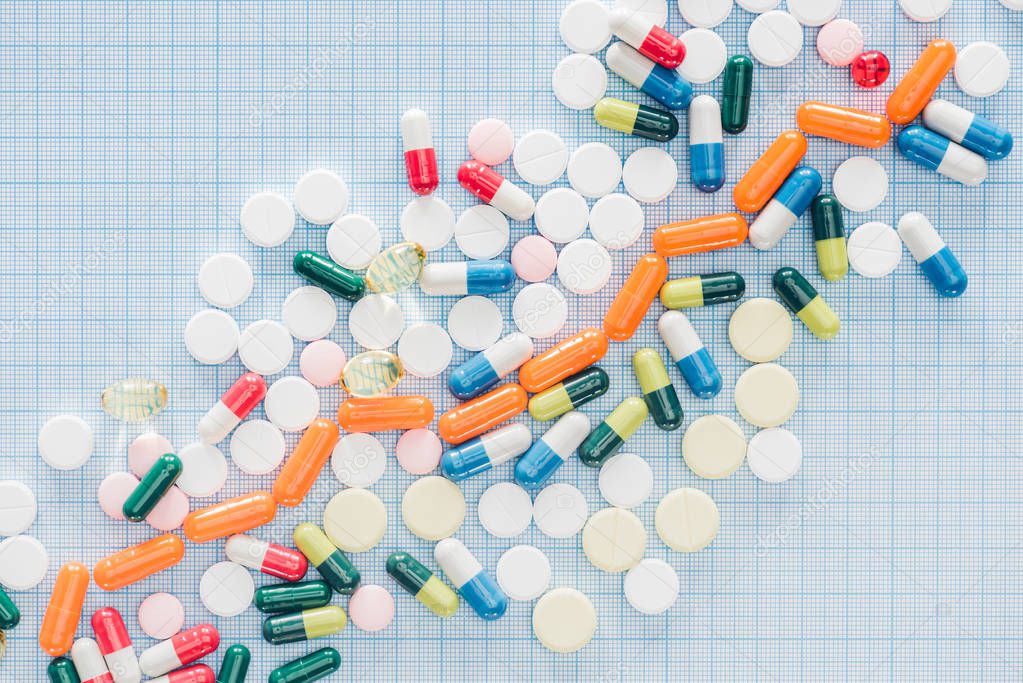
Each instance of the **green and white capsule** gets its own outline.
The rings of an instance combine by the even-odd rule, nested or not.
[[[528,403],[528,409],[531,416],[538,421],[548,421],[561,416],[603,395],[610,387],[608,374],[600,367],[592,366],[533,396]]]
[[[332,589],[325,581],[315,580],[306,582],[273,584],[260,587],[254,594],[253,602],[257,609],[265,613],[284,613],[295,612],[324,606],[330,603],[332,595]]]
[[[150,468],[126,500],[122,507],[122,511],[126,519],[133,522],[142,522],[156,506],[179,477],[183,469],[183,465],[177,454],[167,453],[158,458]]]
[[[842,209],[838,199],[831,195],[821,194],[814,199],[811,206],[811,213],[818,266],[821,276],[828,281],[838,281],[846,276],[848,269],[847,247]]]
[[[644,394],[643,398],[657,427],[665,431],[672,431],[682,426],[684,415],[677,392],[671,382],[661,356],[654,349],[644,348],[637,351],[632,358],[634,372]]]
[[[596,104],[593,111],[597,123],[604,127],[651,140],[662,142],[670,141],[678,134],[679,126],[677,118],[670,112],[614,98],[605,97]]]
[[[643,400],[637,397],[630,397],[623,400],[584,440],[578,449],[579,457],[584,464],[591,467],[599,467],[609,458],[617,452],[628,438],[633,435],[646,419],[649,413],[647,405]]]
[[[746,285],[742,276],[736,272],[726,271],[671,280],[662,285],[660,292],[660,298],[663,305],[670,309],[679,309],[699,307],[736,301],[744,295]]]
[[[398,584],[439,617],[450,617],[458,610],[459,599],[456,593],[416,559],[406,552],[394,552],[387,558],[386,570]]]
[[[334,635],[344,629],[348,619],[340,606],[324,606],[295,613],[271,616],[264,621],[262,632],[264,639],[268,642],[275,645],[308,640]]]
[[[781,299],[796,315],[814,335],[823,340],[828,340],[839,334],[840,322],[837,316],[809,282],[796,269],[789,267],[782,267],[773,275],[773,288]]]
[[[326,677],[341,668],[341,655],[333,648],[325,647],[290,662],[272,671],[268,679],[269,683],[313,683]]]
[[[316,568],[323,578],[336,591],[342,594],[350,594],[355,590],[361,578],[359,572],[345,554],[332,543],[318,526],[308,522],[297,525],[293,535],[297,547]]]

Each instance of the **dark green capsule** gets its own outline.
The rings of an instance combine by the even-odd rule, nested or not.
[[[745,282],[741,275],[732,271],[726,271],[671,280],[662,285],[660,292],[660,298],[663,305],[671,309],[679,309],[705,306],[736,301],[742,297],[745,291]]]
[[[79,676],[71,660],[65,657],[60,657],[51,661],[47,668],[47,675],[51,683],[81,683]]]
[[[297,583],[287,583],[267,585],[256,590],[253,599],[254,605],[261,611],[265,613],[279,613],[296,612],[326,605],[330,602],[332,595],[331,586],[324,581],[315,580]]]
[[[293,267],[296,273],[316,285],[329,292],[352,301],[356,301],[361,298],[365,290],[365,282],[363,278],[355,273],[312,251],[300,251],[294,256]]]
[[[123,514],[130,522],[142,522],[156,506],[179,477],[183,469],[183,465],[177,455],[168,452],[157,459],[124,503],[122,509]]]
[[[772,284],[779,297],[806,326],[814,335],[823,340],[828,340],[837,335],[840,329],[840,322],[837,316],[815,289],[797,269],[789,267],[784,267],[775,272]]]
[[[593,111],[597,123],[605,127],[640,137],[665,143],[677,136],[679,128],[678,120],[671,112],[610,97],[605,97],[596,104]]]
[[[244,683],[251,659],[250,651],[243,645],[239,644],[235,644],[228,648],[225,653],[221,667],[215,683]]]
[[[754,68],[751,60],[743,55],[736,55],[729,59],[725,67],[723,93],[721,110],[722,128],[730,134],[739,134],[745,129],[748,123],[752,92]]]
[[[684,419],[684,414],[676,390],[671,382],[664,363],[659,353],[648,347],[635,352],[632,359],[634,372],[644,394],[643,398],[656,425],[662,430],[671,431],[680,427]]]
[[[440,617],[449,617],[457,611],[459,604],[458,596],[432,572],[407,552],[400,551],[391,554],[386,561],[386,571],[404,589]]]
[[[314,639],[333,635],[343,630],[348,620],[344,612],[339,606],[323,606],[294,613],[270,616],[264,621],[262,632],[264,639],[268,642],[275,645]]]
[[[12,629],[20,622],[20,611],[14,602],[4,590],[0,587],[0,628],[5,630]]]
[[[610,386],[608,374],[600,367],[592,366],[533,396],[528,403],[528,409],[532,417],[539,421],[546,421],[556,418],[605,394]]]
[[[347,556],[330,541],[322,530],[314,524],[306,522],[300,524],[295,528],[293,537],[298,548],[334,590],[342,594],[352,594],[360,580],[360,574]]]
[[[814,199],[811,206],[811,212],[815,244],[819,271],[826,280],[833,281],[840,280],[846,276],[848,269],[848,258],[843,215],[840,203],[834,196],[822,194]]]
[[[626,440],[643,424],[649,412],[646,402],[637,397],[630,397],[623,400],[583,441],[578,450],[580,460],[587,466],[598,467],[618,451]]]
[[[341,665],[341,656],[334,648],[326,647],[285,664],[271,672],[268,679],[269,683],[311,683],[324,678],[339,669]]]

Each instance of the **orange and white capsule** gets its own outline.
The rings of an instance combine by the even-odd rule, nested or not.
[[[368,398],[350,398],[339,405],[337,416],[339,425],[347,432],[378,432],[396,430],[411,430],[425,427],[433,420],[434,409],[430,400],[423,396],[387,396]]]
[[[439,175],[436,154],[433,144],[429,118],[423,110],[414,108],[406,111],[401,117],[400,126],[403,143],[405,164],[409,186],[417,195],[430,195],[439,186]]]
[[[332,421],[322,418],[317,418],[309,426],[296,446],[292,454],[279,472],[272,489],[273,495],[278,504],[289,507],[294,507],[301,503],[312,487],[330,456],[339,438],[339,427]]]
[[[78,625],[90,580],[89,568],[77,562],[69,562],[60,568],[41,624],[38,642],[43,651],[54,658],[66,653],[72,646],[76,629]]]
[[[790,130],[782,132],[739,181],[733,189],[733,199],[736,206],[740,211],[751,213],[760,211],[774,195],[805,155],[808,147],[807,140],[799,131]]]
[[[692,220],[662,225],[655,230],[652,241],[655,250],[662,258],[709,251],[737,246],[746,240],[748,233],[748,223],[742,215],[735,213],[727,213],[698,218]]]
[[[797,111],[797,124],[804,133],[832,139],[854,145],[869,148],[878,148],[884,146],[891,138],[891,126],[888,120],[883,116],[862,110],[819,102],[810,101],[802,104]]]
[[[603,329],[608,338],[615,341],[625,341],[632,337],[645,316],[650,306],[667,277],[668,267],[664,258],[657,254],[646,254],[639,259],[613,301],[604,318]]]
[[[276,502],[270,493],[263,491],[255,491],[191,512],[184,521],[183,530],[190,541],[200,543],[245,532],[268,523],[274,519],[276,512]]]
[[[180,538],[172,534],[165,534],[122,550],[98,561],[93,570],[95,582],[104,590],[113,591],[141,580],[179,563],[184,556],[184,545]]]
[[[922,112],[948,73],[955,65],[957,54],[955,46],[949,41],[937,38],[928,45],[914,64],[897,85],[887,101],[887,115],[892,122],[902,125],[909,123]]]
[[[578,372],[597,362],[608,352],[608,338],[602,330],[590,327],[585,329],[526,362],[519,369],[519,385],[530,393],[537,393]]]
[[[524,389],[518,384],[510,383],[497,388],[470,401],[464,403],[440,416],[438,420],[438,432],[445,441],[452,444],[459,444],[481,434],[523,412],[527,408],[528,397]]]
[[[81,683],[113,683],[114,680],[96,641],[91,638],[81,638],[75,641],[71,649],[71,658]]]

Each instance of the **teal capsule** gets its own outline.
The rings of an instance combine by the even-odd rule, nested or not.
[[[270,616],[264,621],[262,632],[264,639],[268,642],[275,645],[314,639],[333,635],[344,629],[347,619],[342,608],[335,606],[324,606],[295,613]]]
[[[811,206],[812,222],[819,272],[826,280],[833,281],[840,280],[846,276],[848,268],[848,257],[842,208],[836,197],[822,193],[814,199]]]
[[[320,580],[306,582],[273,584],[261,587],[255,591],[253,601],[256,608],[265,613],[280,613],[297,612],[326,605],[330,602],[332,595],[332,590],[329,584]]]
[[[609,389],[609,377],[603,369],[592,366],[533,396],[528,403],[528,409],[532,417],[539,421],[548,421],[567,413],[603,395]]]
[[[745,291],[745,282],[741,275],[732,271],[694,276],[672,280],[665,282],[660,291],[660,298],[663,305],[670,309],[679,309],[705,306],[736,301],[742,297]]]
[[[312,283],[329,292],[352,301],[356,301],[362,297],[366,287],[364,279],[355,273],[312,251],[298,251],[293,260],[293,267],[296,273]]]
[[[752,91],[754,66],[751,60],[743,55],[735,55],[729,59],[726,65],[723,82],[723,93],[721,111],[722,129],[733,135],[741,133],[746,127],[748,123]]]
[[[840,329],[840,320],[816,290],[797,269],[789,267],[784,267],[776,271],[772,281],[774,289],[783,302],[804,324],[819,339],[828,340],[836,336]]]
[[[13,628],[20,622],[20,611],[14,602],[6,592],[0,586],[0,629],[8,630]]]
[[[330,541],[322,530],[314,524],[306,522],[298,525],[294,531],[293,537],[297,547],[335,591],[342,594],[349,594],[354,591],[360,580],[361,576],[348,557]]]
[[[78,673],[70,659],[62,656],[51,661],[47,668],[47,673],[50,683],[81,683]]]
[[[642,424],[648,415],[648,408],[646,403],[638,397],[629,397],[622,401],[583,441],[578,450],[580,460],[587,466],[598,467],[620,449],[623,444]]]
[[[672,431],[680,427],[685,419],[678,395],[670,379],[660,354],[649,348],[637,350],[632,359],[634,372],[644,394],[644,400],[655,423],[661,430]]]
[[[325,647],[286,664],[272,671],[268,679],[269,683],[311,683],[322,679],[339,669],[341,665],[341,656],[334,648]]]
[[[216,679],[216,683],[244,683],[250,663],[251,657],[250,651],[244,645],[238,644],[234,644],[226,650],[220,670]]]
[[[594,117],[599,125],[632,135],[661,142],[665,142],[675,138],[680,127],[677,118],[670,112],[609,97],[605,97],[598,102],[594,108]]]
[[[133,522],[142,522],[156,506],[179,477],[183,469],[183,464],[176,454],[168,453],[159,457],[150,468],[126,500],[122,507],[122,511],[126,519]]]

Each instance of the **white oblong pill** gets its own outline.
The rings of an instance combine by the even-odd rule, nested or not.
[[[239,220],[244,234],[249,241],[258,246],[270,248],[284,243],[293,232],[295,221],[295,211],[291,203],[282,195],[272,192],[263,192],[250,196],[241,209]]]
[[[741,428],[731,419],[722,415],[705,415],[692,422],[686,430],[682,444],[683,458],[690,470],[699,477],[710,479],[724,478],[737,471],[745,458],[747,447],[746,437]]]
[[[182,464],[182,472],[175,484],[189,497],[205,497],[210,496],[221,490],[226,482],[228,470],[226,458],[220,450],[212,445],[197,442],[188,445],[179,450],[177,454]]]
[[[453,238],[455,227],[455,216],[449,205],[440,198],[432,196],[415,198],[407,204],[400,217],[400,226],[402,234],[406,240],[418,243],[427,251],[435,251],[445,246]]]
[[[899,4],[903,12],[912,20],[923,23],[927,23],[936,21],[944,16],[949,10],[952,4],[952,0],[899,0]]]
[[[506,122],[493,118],[488,118],[477,122],[470,131],[467,142],[470,155],[475,159],[489,166],[495,166],[501,164],[511,156],[514,146],[514,134]]]
[[[566,188],[557,188],[548,191],[538,199],[534,214],[534,221],[540,234],[554,243],[567,243],[579,238],[585,230],[589,219],[589,208],[583,196],[574,190]]]
[[[367,349],[376,350],[387,348],[398,340],[405,325],[404,316],[400,307],[395,300],[388,296],[380,294],[371,294],[362,298],[352,306],[349,316],[349,329],[356,342]]]
[[[645,558],[627,573],[624,582],[624,590],[626,598],[630,605],[642,614],[653,615],[660,614],[668,610],[676,601],[680,591],[680,585],[677,573],[671,566],[661,560],[653,558]]]
[[[192,316],[184,330],[184,341],[189,354],[197,361],[204,364],[217,364],[225,362],[238,350],[240,341],[239,328],[233,317],[221,310],[207,309]]]
[[[534,339],[554,336],[565,326],[568,314],[568,306],[564,296],[557,288],[545,283],[535,283],[526,286],[517,294],[513,302],[512,315],[517,328],[523,333]]]
[[[376,223],[364,215],[351,214],[342,217],[332,223],[326,238],[327,249],[331,259],[343,267],[356,270],[366,268],[381,249],[381,237]]]
[[[814,27],[821,26],[836,18],[841,8],[842,0],[787,0],[786,6],[789,13],[803,26]]]
[[[294,193],[294,201],[299,214],[309,223],[317,225],[327,225],[333,222],[346,211],[349,200],[349,192],[346,184],[335,172],[325,169],[316,169],[307,173],[297,181]]]
[[[37,512],[37,504],[33,491],[21,482],[14,480],[0,481],[0,536],[14,536],[28,529],[35,520]]]
[[[790,418],[798,406],[800,393],[795,377],[785,368],[774,363],[764,363],[750,367],[742,373],[736,382],[734,393],[734,400],[739,413],[749,423],[762,428],[779,426]]]
[[[902,259],[902,244],[896,231],[889,225],[879,222],[869,222],[858,227],[850,234],[847,244],[848,255],[850,266],[860,275],[870,278],[879,278],[887,276],[897,268]]]
[[[800,467],[802,455],[801,445],[797,437],[784,428],[770,428],[759,431],[749,442],[746,459],[752,472],[761,480],[770,483],[780,483],[789,479],[797,473]]]
[[[455,226],[455,238],[458,248],[471,259],[483,260],[492,259],[503,252],[509,242],[509,222],[504,214],[492,206],[481,204],[470,207],[461,213]]]
[[[270,320],[259,320],[249,325],[242,331],[238,343],[238,352],[240,360],[247,369],[258,374],[266,376],[275,374],[286,368],[291,361],[294,350],[294,342],[292,336],[286,327],[278,322]]]
[[[666,0],[617,0],[614,4],[614,9],[625,9],[644,18],[645,20],[662,27],[665,25],[668,15],[668,4]]]
[[[773,10],[758,16],[750,25],[747,36],[748,47],[755,58],[764,65],[770,67],[781,67],[793,61],[801,52],[803,44],[803,28],[793,16],[786,12],[778,10]]]
[[[449,311],[447,321],[447,328],[452,340],[461,347],[471,351],[480,351],[494,344],[502,335],[504,323],[500,310],[494,302],[484,297],[475,295],[465,297],[456,302]]]
[[[576,53],[563,58],[556,67],[552,79],[552,87],[556,98],[567,107],[578,110],[590,109],[605,95],[607,86],[607,72],[602,63],[590,55]]]
[[[331,295],[324,290],[314,286],[303,286],[292,291],[284,301],[281,314],[282,320],[292,335],[302,341],[313,341],[326,337],[334,328],[337,318],[337,306]]]
[[[49,419],[39,431],[37,444],[40,457],[51,467],[64,470],[75,469],[85,464],[92,454],[94,446],[94,437],[92,428],[82,418],[72,415],[60,415]]]
[[[201,296],[212,305],[227,309],[233,308],[244,302],[251,293],[254,282],[253,273],[247,261],[235,254],[224,253],[211,256],[201,266],[197,278]]]
[[[46,549],[36,538],[26,535],[17,535],[0,542],[0,584],[14,591],[27,591],[33,589],[46,577],[49,561]]]
[[[679,11],[686,22],[694,26],[702,28],[711,28],[720,24],[727,18],[733,8],[733,0],[678,0]],[[687,46],[687,59],[688,57],[688,44]]]
[[[579,489],[569,484],[558,483],[547,486],[538,493],[533,503],[533,519],[538,529],[547,536],[554,538],[570,538],[581,530],[586,522],[589,514],[587,501]]]
[[[354,433],[344,435],[334,447],[331,458],[331,468],[340,483],[351,488],[368,488],[377,482],[383,475],[386,469],[387,454],[381,442],[370,434]]]
[[[438,325],[430,323],[419,323],[411,326],[404,331],[399,339],[397,351],[402,364],[409,373],[417,377],[426,378],[434,377],[442,373],[450,364],[453,354],[453,344],[448,332]]]
[[[610,40],[611,32],[608,20],[608,8],[597,0],[575,0],[566,6],[562,12],[559,23],[559,32],[566,45],[575,52],[589,54],[600,51]]]
[[[213,565],[206,570],[200,579],[199,592],[202,603],[210,612],[218,616],[227,618],[238,616],[248,608],[253,598],[255,590],[254,581],[249,571],[241,565],[233,562],[225,561]]]
[[[282,377],[271,384],[264,399],[264,409],[268,419],[276,426],[286,432],[296,432],[304,429],[319,415],[320,401],[316,388],[306,380],[298,377]]]
[[[696,28],[685,32],[679,37],[686,48],[686,57],[676,70],[692,84],[704,84],[715,80],[723,71],[726,65],[728,57],[727,47],[721,37],[716,33],[706,28]]]
[[[701,550],[713,541],[720,529],[720,515],[717,507],[712,498],[702,491],[691,488],[679,488],[670,492],[661,499],[655,511],[655,528],[662,541],[671,548],[679,552],[689,553]]]
[[[528,491],[517,485],[509,482],[500,482],[490,487],[481,494],[477,506],[477,511],[481,525],[492,535],[499,538],[511,538],[519,535],[527,529],[532,519],[533,507]]]
[[[520,545],[510,548],[504,552],[498,561],[496,569],[496,578],[501,589],[513,600],[526,601],[532,600],[543,594],[549,586],[551,575],[550,561],[544,553],[533,546]]]
[[[1009,60],[1004,50],[996,44],[985,41],[970,43],[958,53],[954,69],[954,77],[960,89],[968,95],[979,98],[991,96],[1001,91],[1008,82],[1011,69]]]
[[[596,202],[590,211],[589,228],[594,239],[607,249],[618,250],[627,248],[636,242],[642,233],[645,223],[643,208],[632,197],[622,194],[614,193],[603,197]]]
[[[268,420],[246,420],[232,434],[229,447],[232,460],[242,472],[252,475],[262,475],[273,471],[283,461],[287,448],[285,438],[280,429]]]
[[[864,156],[850,157],[841,164],[835,172],[832,179],[833,191],[841,204],[851,211],[858,212],[870,211],[880,205],[888,194],[889,179],[886,171],[882,165],[872,158]]]
[[[617,187],[622,175],[622,161],[620,155],[612,148],[604,143],[590,142],[578,147],[570,157],[567,171],[570,184],[574,189],[585,197],[598,198],[614,191]]]
[[[557,269],[558,281],[571,292],[582,295],[587,295],[595,293],[603,288],[610,278],[612,263],[608,251],[596,241],[588,239],[579,239],[564,246],[559,254]]]
[[[561,137],[551,131],[545,130],[534,130],[523,135],[516,144],[513,156],[513,164],[518,174],[528,183],[535,185],[545,185],[556,181],[564,172],[568,164],[569,153]]]
[[[665,150],[655,147],[643,147],[630,154],[623,166],[622,178],[626,191],[636,200],[643,203],[658,203],[667,198],[674,190],[677,185],[678,173],[677,163]]]
[[[651,468],[644,459],[637,455],[629,453],[618,453],[606,461],[601,468],[598,479],[599,490],[606,501],[614,506],[629,509],[642,504],[651,494],[653,486],[653,476]]]

